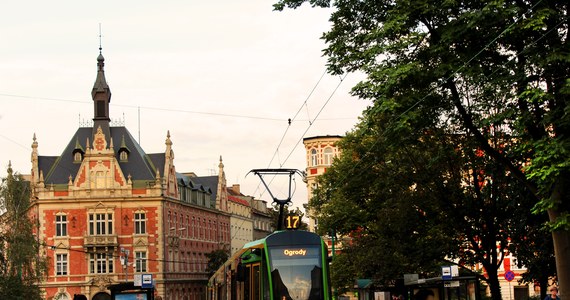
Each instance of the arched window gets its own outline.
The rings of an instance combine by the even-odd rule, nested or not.
[[[119,157],[121,162],[127,162],[128,160],[128,152],[126,151],[120,151],[119,156],[121,157]]]
[[[329,147],[328,147],[324,149],[324,164],[327,165],[331,165],[332,163],[333,153],[333,149]]]
[[[318,162],[317,157],[317,151],[316,149],[312,149],[311,152],[311,166],[317,166]]]
[[[78,151],[74,153],[74,162],[77,163],[81,162],[82,160],[82,153]],[[63,293],[62,295],[64,295]]]

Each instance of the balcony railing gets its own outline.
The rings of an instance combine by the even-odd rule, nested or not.
[[[88,235],[84,237],[84,246],[87,247],[92,247],[111,246],[118,246],[118,239],[117,235]]]

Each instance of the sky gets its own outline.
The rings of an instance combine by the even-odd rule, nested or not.
[[[271,0],[165,1],[42,1],[12,1],[4,5],[0,17],[0,177],[4,177],[9,160],[16,172],[29,175],[32,138],[36,134],[40,155],[59,156],[81,123],[93,119],[91,90],[95,81],[100,42],[105,60],[105,74],[112,93],[110,115],[112,120],[123,122],[147,153],[164,153],[166,134],[170,131],[177,172],[193,172],[200,176],[217,175],[219,159],[222,155],[228,185],[240,184],[242,193],[271,202],[271,198],[257,176],[248,173],[251,169],[274,168],[306,169],[306,157],[302,138],[323,135],[343,135],[354,127],[368,102],[351,96],[349,92],[359,79],[357,75],[348,74],[345,79],[325,73],[326,59],[321,51],[327,46],[319,37],[330,28],[329,17],[332,9],[312,8],[306,4],[297,10],[273,11]],[[307,202],[306,186],[298,175],[291,187],[293,207],[300,207]],[[288,198],[288,176],[267,180],[275,198]]]

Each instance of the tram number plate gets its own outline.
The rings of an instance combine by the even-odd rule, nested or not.
[[[287,215],[285,219],[285,225],[286,229],[298,229],[300,225],[301,219],[300,221],[300,216],[296,215]]]

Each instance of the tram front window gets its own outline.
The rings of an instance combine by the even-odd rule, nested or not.
[[[322,272],[320,248],[312,246],[310,247],[276,247],[270,250],[271,269],[274,295],[274,299],[279,300],[313,300],[322,299],[323,292],[322,279]]]

